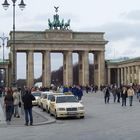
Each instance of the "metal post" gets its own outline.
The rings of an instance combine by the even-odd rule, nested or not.
[[[12,0],[13,2],[13,79],[12,86],[15,87],[16,85],[16,58],[15,45],[15,4],[16,0]]]
[[[16,82],[16,57],[15,42],[15,4],[17,0],[12,0],[13,4],[13,28],[12,39],[13,43],[12,41],[13,45],[12,50],[13,57],[11,58],[13,59],[12,62],[13,60],[12,64],[13,68],[11,69],[13,70],[12,73],[12,86],[15,87],[17,83]],[[10,5],[7,0],[5,0],[3,4],[2,4],[5,10],[7,10],[7,9],[9,6]],[[26,5],[23,0],[21,0],[20,4],[19,5],[20,9],[23,10],[24,9]]]

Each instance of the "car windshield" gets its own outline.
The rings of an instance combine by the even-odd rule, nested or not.
[[[59,96],[58,98],[57,96],[56,103],[72,102],[78,102],[77,98],[73,96]]]
[[[48,95],[48,100],[52,100],[50,99],[54,96],[52,95]]]
[[[41,96],[41,93],[40,92],[36,92],[31,94],[34,96]]]

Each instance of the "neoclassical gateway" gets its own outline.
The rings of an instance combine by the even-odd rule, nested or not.
[[[94,73],[94,82],[93,84],[98,86],[106,84],[123,84],[136,83],[140,84],[140,58],[118,62],[108,61],[107,60],[105,64],[105,45],[109,42],[104,39],[104,32],[75,32],[70,29],[70,20],[64,23],[64,19],[60,20],[58,13],[58,7],[55,7],[55,11],[57,13],[53,17],[53,22],[48,18],[48,23],[49,29],[42,31],[16,31],[15,34],[15,42],[14,40],[15,46],[15,59],[13,59],[13,32],[10,32],[10,39],[8,43],[10,48],[9,59],[8,63],[1,63],[0,68],[5,68],[5,86],[11,86],[13,79],[13,69],[15,69],[15,80],[17,74],[16,69],[17,71],[17,53],[22,52],[26,53],[26,81],[27,79],[26,85],[31,88],[34,84],[34,53],[38,52],[42,54],[42,69],[42,86],[51,86],[51,59],[50,54],[55,52],[56,53],[63,53],[63,85],[73,85],[73,65],[72,60],[73,60],[72,56],[73,52],[78,54],[79,74],[79,85],[89,85],[89,53],[93,53]]]
[[[14,49],[16,53],[21,52],[27,53],[26,54],[26,72],[27,86],[31,88],[34,84],[34,62],[33,55],[34,57],[34,52],[38,52],[42,53],[42,85],[45,86],[50,86],[51,84],[51,63],[50,53],[54,52],[57,53],[62,53],[63,55],[63,84],[66,85],[72,85],[73,83],[73,72],[72,53],[77,53],[79,57],[79,84],[82,85],[88,85],[89,83],[89,53],[93,53],[94,55],[94,63],[95,67],[94,72],[94,80],[95,78],[94,84],[98,85],[105,84],[105,45],[107,42],[104,38],[104,33],[102,32],[75,32],[71,30],[70,29],[70,20],[64,23],[64,19],[60,20],[58,13],[57,15],[58,9],[60,7],[54,7],[56,12],[53,16],[53,21],[49,20],[48,18],[48,23],[49,29],[44,31],[38,31],[34,32],[28,31],[16,31],[15,34],[15,47]],[[13,71],[13,66],[16,66],[17,62],[17,60],[12,58],[14,53],[12,53],[13,48],[13,44],[12,37],[13,33],[11,31],[10,36],[10,38],[9,45],[11,49],[10,54],[10,67],[9,71],[12,75]],[[13,80],[13,78],[14,77],[10,76],[9,81],[11,84]],[[16,72],[15,75],[16,77]]]
[[[53,52],[58,52],[63,54],[63,84],[66,85],[72,85],[73,83],[73,70],[72,57],[72,53],[77,53],[79,56],[79,84],[81,85],[85,85],[89,84],[89,53],[93,53],[94,55],[94,60],[95,68],[94,73],[95,77],[95,81],[94,81],[96,85],[105,84],[105,55],[104,57],[105,49],[105,45],[108,41],[105,41],[103,37],[104,33],[86,32],[75,32],[68,30],[44,30],[46,31],[38,32],[20,31],[16,31],[16,35],[15,48],[16,53],[21,52],[27,53],[26,54],[26,72],[27,86],[32,87],[34,84],[34,63],[33,58],[34,52],[38,52],[42,53],[42,80],[43,86],[50,86],[51,82],[51,72],[50,53]],[[12,52],[10,52],[10,61],[12,61]],[[12,51],[12,40],[9,45],[10,45]],[[12,75],[10,78],[10,83],[12,80]],[[14,65],[11,65],[11,70],[10,70],[12,73],[12,66]],[[10,63],[13,64],[13,62]]]

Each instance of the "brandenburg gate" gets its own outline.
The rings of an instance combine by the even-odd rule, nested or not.
[[[26,54],[26,74],[27,86],[31,88],[34,84],[34,61],[33,57],[35,52],[39,52],[42,53],[42,85],[45,86],[50,86],[51,84],[51,59],[50,54],[55,52],[56,53],[62,53],[63,55],[63,84],[66,85],[72,85],[73,83],[73,70],[72,55],[73,53],[77,53],[79,58],[78,60],[79,68],[79,85],[88,85],[89,83],[89,53],[93,53],[94,61],[94,84],[100,86],[101,84],[105,84],[105,45],[107,42],[104,38],[104,33],[102,32],[75,32],[69,29],[70,20],[69,19],[67,24],[65,24],[63,19],[61,23],[59,20],[59,16],[56,10],[56,15],[54,15],[54,20],[51,24],[50,19],[48,23],[50,28],[44,31],[16,31],[15,34],[15,49],[16,53],[21,52],[27,53]],[[12,33],[13,35],[12,31],[10,34],[10,38],[9,45],[11,47],[10,56],[11,66],[10,70],[11,74],[12,75],[13,63],[17,66],[17,62],[13,62],[12,61],[12,48],[13,44],[12,39]],[[12,82],[12,76],[10,76],[9,82]]]

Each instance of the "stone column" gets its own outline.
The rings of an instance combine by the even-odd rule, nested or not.
[[[126,67],[124,67],[124,83],[126,86],[127,82],[127,76],[126,71]]]
[[[138,85],[139,83],[139,66],[137,66],[139,65],[135,66],[136,70],[135,78]]]
[[[13,62],[13,50],[12,52],[11,50],[10,55],[11,69],[11,77],[10,75],[11,79],[10,82],[12,87],[14,85],[12,84],[16,84],[12,82],[16,82],[17,80],[17,52],[15,50],[15,60],[14,61],[16,62]],[[15,72],[14,74],[13,72],[13,67],[16,67],[14,68]],[[13,81],[13,77],[15,77],[15,81]]]
[[[119,88],[120,86],[120,68],[117,68],[117,84]]]
[[[64,85],[69,85],[67,86],[73,85],[73,71],[72,56],[72,52],[71,51],[67,51],[63,53],[63,81]]]
[[[27,71],[26,70],[27,75],[26,73],[27,79],[27,87],[31,88],[34,84],[34,62],[33,51],[29,51],[26,53],[27,55],[26,59],[27,57],[26,61],[27,69],[26,67]]]
[[[79,85],[83,85],[83,70],[82,57],[82,52],[79,52],[78,54],[79,58],[78,62],[79,60],[78,66],[79,64]]]
[[[100,51],[102,52],[95,52],[94,57],[95,55],[94,60],[94,81],[95,79],[94,84],[97,85],[99,88],[102,83],[104,86],[105,82],[105,62],[104,51]]]
[[[51,67],[50,62],[51,64],[50,59],[50,51],[43,51],[42,54],[42,86],[45,87],[50,87],[51,83]]]
[[[111,78],[110,73],[111,75],[110,71],[111,73],[111,68],[107,68],[107,70],[108,74],[107,72],[108,79],[107,77],[108,81],[108,85],[112,84],[111,83],[111,79],[109,78]]]
[[[123,68],[121,68],[121,84],[124,84],[123,79]]]
[[[99,85],[102,85],[100,84],[104,85],[105,83],[105,55],[104,51],[101,51],[100,54],[100,60],[99,64],[100,68],[99,66],[100,70],[99,68],[100,72],[100,80]]]
[[[132,83],[134,83],[134,66],[131,67],[132,73]]]
[[[83,81],[83,85],[86,85],[84,86],[89,85],[89,58],[88,51],[84,51],[82,55],[82,65],[83,75],[83,79],[82,77]]]
[[[128,68],[127,79],[127,84],[130,84],[130,76],[131,78],[130,71],[130,67],[128,65],[127,70]]]

